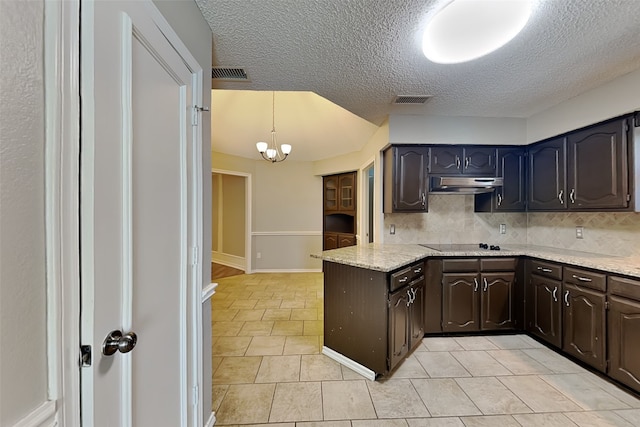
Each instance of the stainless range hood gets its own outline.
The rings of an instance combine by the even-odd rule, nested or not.
[[[503,177],[476,177],[454,176],[431,176],[429,194],[476,194],[492,192],[495,188],[503,185]]]

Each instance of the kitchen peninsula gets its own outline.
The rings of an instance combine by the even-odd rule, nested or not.
[[[435,250],[422,245],[374,243],[327,251],[315,256],[323,260],[325,306],[324,344],[323,353],[372,380],[390,373],[419,342],[426,332],[432,334],[508,331],[525,331],[551,347],[635,390],[640,392],[640,259],[613,256],[538,246],[509,244],[495,251],[479,248]]]

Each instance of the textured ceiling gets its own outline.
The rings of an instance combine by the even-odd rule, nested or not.
[[[446,0],[196,0],[213,31],[213,65],[244,67],[250,78],[249,82],[216,82],[213,88],[260,91],[306,91],[313,92],[375,125],[380,125],[389,114],[415,114],[502,117],[527,117],[640,67],[640,0],[540,0],[523,32],[498,51],[468,63],[449,65],[431,63],[421,54],[421,32],[427,21]],[[424,106],[392,106],[395,95],[433,95]]]

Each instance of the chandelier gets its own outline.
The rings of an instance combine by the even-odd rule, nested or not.
[[[271,139],[270,144],[262,141],[256,144],[257,149],[263,158],[264,159],[273,163],[284,161],[290,153],[292,148],[290,144],[283,144],[278,148],[275,126],[275,90],[272,96],[272,122]]]

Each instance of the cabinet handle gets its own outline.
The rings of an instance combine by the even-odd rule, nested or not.
[[[488,288],[488,283],[486,278],[483,278],[484,283],[484,287],[483,291],[486,292],[487,292]]]
[[[400,279],[399,278],[399,283],[403,283],[407,281],[408,279],[408,277],[406,276],[404,277]]]
[[[470,164],[470,157],[465,157],[465,169],[469,169],[468,168]]]
[[[569,293],[571,293],[567,290],[564,296],[564,300],[567,307],[569,307],[569,299],[568,301]]]
[[[417,293],[415,289],[411,288],[411,291],[413,295],[412,296],[412,301],[411,301],[412,303],[415,302],[416,297],[416,293]]]
[[[426,206],[426,194],[424,193],[422,193],[421,199],[422,207],[425,208]]]
[[[460,163],[460,158],[456,155],[455,159],[456,169],[460,169],[461,161]]]
[[[559,195],[558,193],[558,198],[560,202],[561,205],[564,205],[564,201],[563,197],[564,193],[564,190],[560,190]]]
[[[497,193],[497,205],[498,207],[501,206],[502,201],[502,197],[500,193]]]
[[[572,188],[569,196],[570,198],[571,203],[574,204],[575,204],[575,190],[576,189]]]
[[[474,288],[474,292],[477,292],[478,290],[479,285],[477,279],[478,278],[474,278],[474,282],[475,286]]]
[[[417,274],[422,272],[422,267],[417,267],[419,268],[414,269],[414,273]]]
[[[558,301],[557,297],[557,293],[558,289],[556,286],[553,291],[552,296],[554,300],[554,302],[557,302]]]
[[[553,271],[550,269],[538,266],[537,269],[537,270],[541,271],[545,273],[550,273]]]
[[[591,278],[581,277],[576,275],[572,275],[572,278],[576,279],[583,282],[592,282],[592,280]]]

